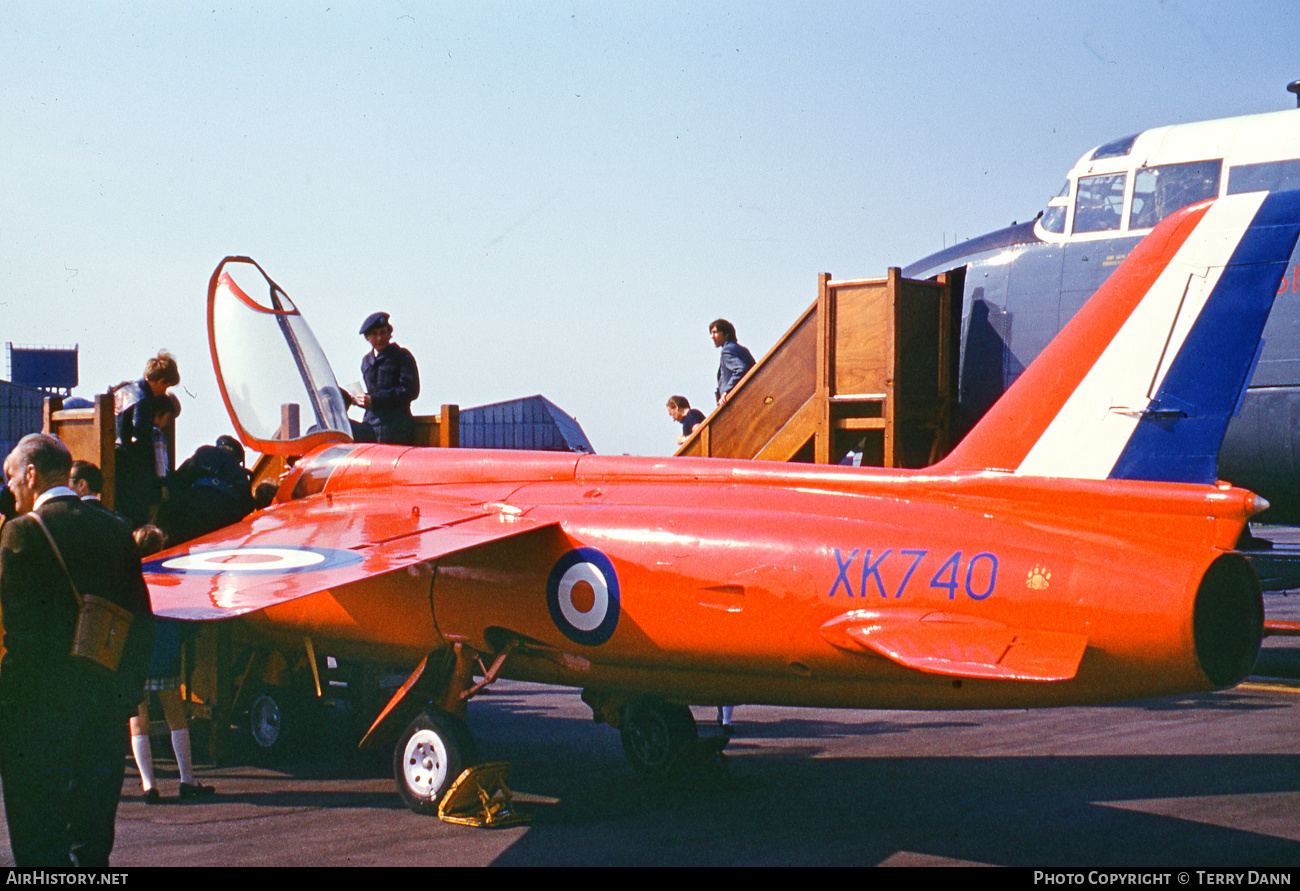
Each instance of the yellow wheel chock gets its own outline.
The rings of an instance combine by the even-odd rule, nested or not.
[[[505,782],[511,770],[510,762],[491,762],[464,769],[446,793],[438,809],[438,817],[445,822],[487,828],[500,828],[528,822],[531,817],[516,809],[513,803],[513,794]]]

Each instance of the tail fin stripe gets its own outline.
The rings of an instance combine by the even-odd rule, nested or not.
[[[1154,396],[1154,406],[1170,403],[1196,406],[1194,416],[1161,423],[1149,417],[1141,419],[1109,477],[1117,478],[1213,483],[1217,477],[1217,456],[1228,421],[1235,412],[1259,352],[1260,339],[1294,238],[1295,226],[1291,220],[1289,241],[1286,226],[1270,225],[1276,206],[1286,200],[1270,196],[1262,205],[1232,255],[1192,329],[1186,335],[1181,351],[1174,357]]]
[[[1181,212],[1178,222],[1171,220],[1140,242],[1102,288],[1077,313],[940,465],[944,470],[1016,470],[1111,343],[1144,296],[1165,271],[1170,260],[1196,228],[1209,206],[1204,205]]]
[[[1244,232],[1257,212],[1264,195],[1256,193],[1253,201],[1219,202],[1213,204],[1137,304],[1114,337],[1017,468],[1017,474],[1103,479],[1111,476],[1142,421],[1143,413],[1150,405],[1148,382],[1154,380],[1143,368],[1152,369],[1157,393],[1170,369],[1179,363],[1189,334],[1201,316]],[[1122,413],[1105,410],[1116,404],[1135,408],[1139,411]],[[1219,372],[1221,356],[1201,356]],[[1163,352],[1171,358],[1163,372],[1157,365]]]
[[[942,465],[945,470],[1001,469],[1028,475],[1099,479],[1112,478],[1214,482],[1218,448],[1248,376],[1282,273],[1300,232],[1300,193],[1256,193],[1231,196],[1188,208],[1170,217],[1145,239]]]

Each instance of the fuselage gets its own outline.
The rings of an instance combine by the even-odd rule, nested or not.
[[[1066,184],[1035,220],[972,239],[911,264],[903,273],[919,279],[957,269],[962,283],[961,360],[959,382],[960,432],[974,424],[1091,296],[1157,222],[1181,207],[1206,198],[1252,191],[1300,189],[1300,109],[1157,128],[1107,143],[1085,154],[1068,174]],[[1264,334],[1262,352],[1237,416],[1229,427],[1220,456],[1220,476],[1264,495],[1274,506],[1264,518],[1281,522],[1300,520],[1300,252],[1296,253],[1283,280]]]
[[[308,632],[337,649],[412,664],[425,654],[457,642],[489,656],[516,642],[503,674],[524,679],[595,689],[653,692],[694,702],[796,703],[860,707],[961,708],[1087,703],[1209,689],[1237,682],[1248,670],[1258,644],[1259,594],[1252,573],[1223,568],[1254,499],[1239,489],[1178,484],[1036,479],[999,474],[906,473],[712,460],[555,455],[337,445],[307,457],[281,487],[282,498],[328,498],[332,511],[356,511],[359,498],[390,497],[398,515],[411,512],[422,495],[480,504],[530,532],[287,603],[248,617],[253,624]],[[1087,646],[1070,677],[1055,678],[1032,659],[1075,641]],[[1028,646],[1029,662],[1005,670],[980,647],[1017,645]],[[982,662],[992,665],[981,677],[960,677],[946,666]],[[890,655],[900,649],[934,658],[921,667]]]

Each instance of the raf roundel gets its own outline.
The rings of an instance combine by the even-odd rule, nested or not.
[[[577,643],[590,646],[600,645],[610,639],[618,623],[620,602],[618,578],[612,563],[605,554],[594,548],[584,547],[570,551],[558,560],[550,573],[547,584],[547,601],[553,623],[570,639]]]
[[[143,565],[144,572],[166,574],[291,573],[332,569],[361,562],[360,556],[351,551],[329,548],[302,546],[287,547],[279,546],[257,547],[252,546],[192,551],[183,555],[149,561]]]

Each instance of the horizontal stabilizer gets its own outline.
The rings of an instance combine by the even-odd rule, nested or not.
[[[942,612],[905,610],[885,612],[855,611],[836,618],[822,627],[822,634],[831,644],[846,650],[869,650],[898,664],[927,673],[960,677],[1031,681],[1062,681],[1074,678],[1088,642],[1084,635],[1011,628],[991,621]]]

